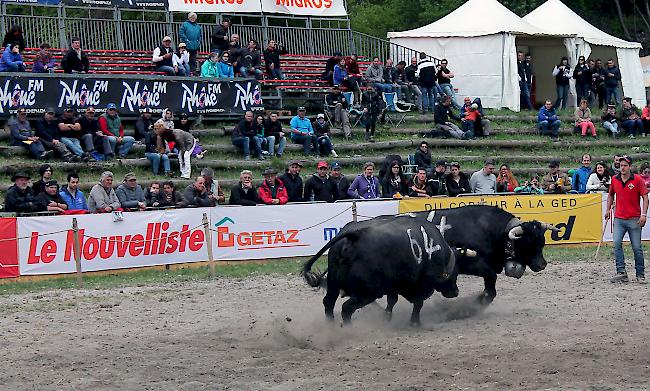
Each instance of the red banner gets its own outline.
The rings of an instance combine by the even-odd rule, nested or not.
[[[17,236],[17,222],[16,218],[0,218],[0,278],[11,278],[19,276],[18,245],[16,238]]]

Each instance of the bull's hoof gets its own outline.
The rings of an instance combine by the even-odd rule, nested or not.
[[[478,296],[478,300],[479,304],[486,306],[491,304],[494,298],[495,297],[486,292],[484,292]]]
[[[420,328],[421,326],[421,322],[419,321],[411,321],[410,324],[411,327],[416,328]]]
[[[386,322],[390,322],[392,319],[392,312],[390,311],[384,311],[384,318]]]
[[[459,294],[459,290],[457,288],[456,290],[450,291],[444,291],[440,293],[446,298],[454,298],[458,297]]]

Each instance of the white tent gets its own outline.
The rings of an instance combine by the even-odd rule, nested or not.
[[[591,55],[592,58],[600,57],[604,62],[609,58],[618,58],[617,63],[621,71],[623,92],[625,96],[630,96],[638,107],[645,105],[645,95],[643,75],[639,54],[640,44],[635,42],[628,42],[610,35],[594,27],[570,9],[559,0],[548,0],[523,18],[527,22],[536,26],[543,26],[547,30],[555,34],[576,37],[564,39],[571,67],[575,67],[578,56],[583,55],[587,58]],[[572,85],[573,100],[575,98],[575,91]],[[538,55],[536,57],[547,57]]]
[[[460,96],[480,97],[485,107],[499,108],[504,107],[517,111],[520,105],[515,42],[516,36],[540,36],[549,35],[545,29],[537,27],[523,20],[496,0],[469,0],[460,7],[434,23],[409,31],[388,33],[388,37],[392,43],[421,51],[438,58],[446,58],[449,62],[449,69],[456,75],[452,82],[459,91]],[[562,45],[561,40],[556,39],[558,45]]]

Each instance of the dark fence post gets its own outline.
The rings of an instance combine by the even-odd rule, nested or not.
[[[124,36],[121,15],[121,11],[118,7],[114,7],[114,19],[116,23],[117,48],[120,50],[125,50],[126,48],[125,44],[124,43]]]
[[[64,3],[60,2],[57,8],[57,19],[59,31],[59,44],[61,48],[68,48],[68,39],[66,35],[66,28],[65,23],[66,13]]]

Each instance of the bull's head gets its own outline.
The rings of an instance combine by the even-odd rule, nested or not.
[[[528,267],[535,272],[538,272],[545,269],[547,263],[543,255],[543,248],[545,244],[545,238],[544,234],[546,230],[559,230],[553,225],[537,221],[521,222],[509,230],[508,237],[514,242],[514,262]],[[506,270],[507,274],[513,274],[514,278],[523,274],[523,268],[517,267],[517,265],[509,265]]]

